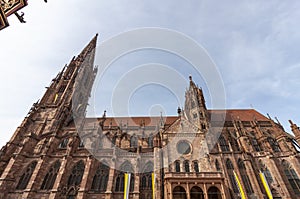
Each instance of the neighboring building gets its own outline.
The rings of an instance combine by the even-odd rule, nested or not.
[[[0,150],[0,199],[21,199],[25,198],[36,199],[72,199],[76,198],[89,199],[95,198],[116,199],[123,199],[124,181],[124,172],[132,173],[129,198],[144,199],[152,198],[152,189],[151,172],[155,170],[155,198],[185,199],[196,199],[200,198],[211,199],[239,198],[239,191],[234,174],[236,173],[247,198],[267,198],[264,188],[259,176],[259,171],[263,171],[273,194],[273,198],[292,199],[300,198],[300,178],[299,153],[300,129],[291,122],[291,126],[295,137],[286,133],[280,124],[252,109],[218,110],[210,110],[206,108],[204,97],[201,89],[196,86],[191,77],[189,87],[185,94],[186,95],[184,110],[178,109],[178,116],[155,117],[111,118],[104,115],[99,118],[90,118],[82,119],[85,113],[89,96],[97,71],[93,66],[97,35],[78,56],[73,58],[69,64],[54,79],[41,100],[33,105],[30,111],[7,144]]]

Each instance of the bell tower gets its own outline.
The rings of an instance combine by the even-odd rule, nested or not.
[[[184,111],[185,115],[187,118],[191,123],[196,125],[199,129],[206,130],[208,127],[208,122],[207,118],[208,118],[207,110],[203,93],[202,89],[196,86],[192,79],[192,76],[189,76],[190,83],[188,89],[185,93],[185,104]]]
[[[74,116],[82,118],[84,116],[90,94],[97,71],[94,65],[95,50],[97,41],[97,34],[82,51],[77,57],[73,57],[69,64],[65,66],[51,82],[44,95],[41,100],[33,104],[29,112],[21,124],[17,129],[10,140],[0,151],[0,198],[6,198],[8,191],[15,187],[14,183],[17,171],[25,164],[29,164],[30,162],[34,162],[34,166],[38,170],[52,160],[51,156],[55,147],[57,147],[63,137],[71,136],[69,132],[65,132],[61,129],[71,126],[74,122]],[[33,173],[31,177],[33,183],[28,183],[29,189],[36,189],[35,179],[37,178],[37,173]],[[30,195],[34,192],[23,192],[21,198],[34,198]]]

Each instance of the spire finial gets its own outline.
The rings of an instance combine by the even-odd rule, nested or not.
[[[97,42],[98,33],[97,33],[90,42],[86,46],[79,55],[79,56],[84,57],[85,57],[90,53],[96,48]]]
[[[193,76],[189,75],[189,80],[192,81],[192,77]]]

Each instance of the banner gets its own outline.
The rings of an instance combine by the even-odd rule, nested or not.
[[[241,199],[246,199],[245,194],[240,182],[236,173],[234,172],[236,171],[233,171],[235,178],[236,182],[238,186],[241,197]]]
[[[273,199],[273,197],[269,186],[265,176],[263,172],[260,171],[259,173],[261,181],[262,181],[264,187],[266,192],[269,199]]]
[[[131,174],[129,173],[125,173],[124,176],[124,199],[129,199],[130,186],[130,182]]]
[[[153,171],[152,176],[152,195],[153,197],[151,198],[155,199],[155,174]]]

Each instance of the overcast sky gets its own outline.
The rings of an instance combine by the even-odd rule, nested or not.
[[[192,1],[156,0],[149,1],[133,0],[112,1],[96,0],[87,1],[71,0],[49,0],[47,4],[41,1],[29,1],[29,5],[23,9],[27,23],[21,25],[14,15],[9,17],[10,26],[0,32],[0,57],[1,61],[0,74],[1,83],[0,114],[0,145],[4,145],[9,139],[26,115],[33,103],[40,99],[50,82],[62,68],[73,56],[78,54],[95,34],[99,33],[98,44],[120,33],[143,27],[155,27],[171,29],[182,33],[190,37],[203,46],[216,65],[222,77],[226,94],[226,108],[254,108],[264,114],[268,113],[273,117],[277,116],[288,132],[290,132],[288,118],[300,125],[299,109],[300,87],[300,30],[299,26],[300,12],[300,2],[296,1],[206,1],[196,0]],[[160,106],[169,106],[162,111],[166,114],[176,115],[177,106],[182,104],[174,95],[170,103],[165,96],[173,94],[167,89],[160,85],[152,87],[144,86],[132,95],[129,104],[131,109],[130,113],[138,115],[146,115],[150,112],[160,112]],[[116,79],[122,78],[122,74],[117,65],[134,64],[160,63],[172,67],[186,64],[183,60],[173,55],[163,52],[144,51],[130,55],[111,67],[111,74],[117,73]],[[104,97],[96,100],[102,104],[96,109],[102,114],[103,109],[107,109],[110,114],[110,101]],[[195,82],[204,89],[207,99],[209,94],[201,78],[196,78]],[[193,74],[192,69],[187,72],[181,71],[182,77],[188,79],[187,74]],[[160,97],[169,105],[164,105],[159,101]],[[146,94],[156,93],[155,97]],[[108,90],[115,86],[109,85]],[[137,106],[138,101],[143,101]]]

